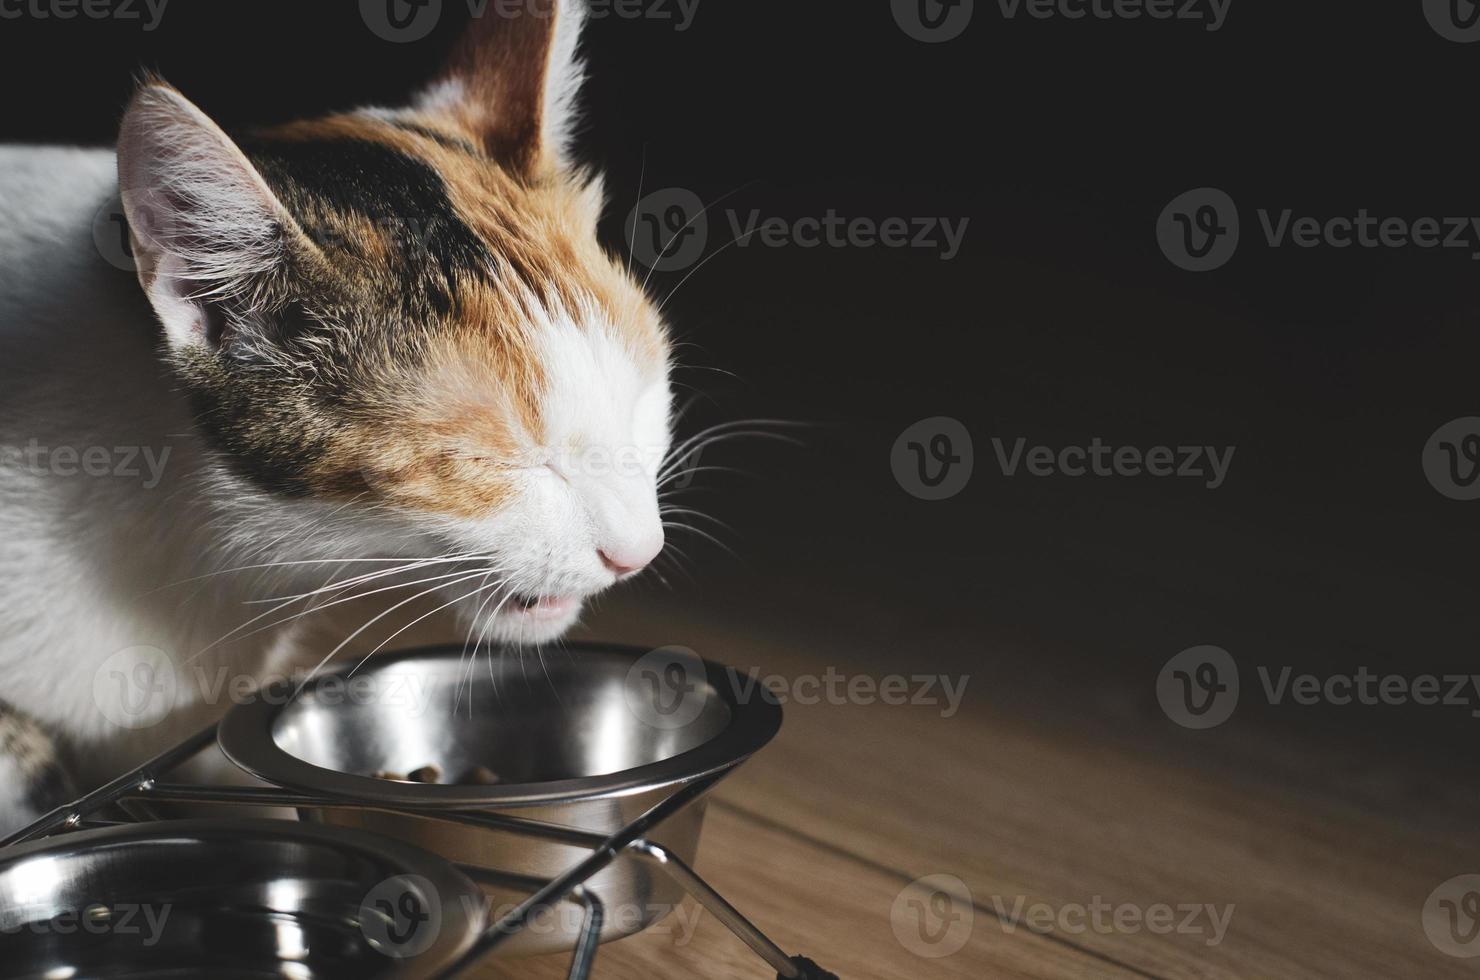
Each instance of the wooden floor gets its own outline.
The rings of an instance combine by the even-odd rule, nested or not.
[[[955,717],[932,705],[791,704],[780,737],[718,790],[701,849],[698,870],[788,951],[804,954],[845,978],[996,977],[1463,977],[1480,975],[1480,960],[1444,956],[1425,938],[1421,909],[1435,885],[1478,866],[1472,828],[1432,805],[1420,817],[1324,789],[1330,771],[1346,762],[1312,748],[1298,765],[1263,768],[1236,753],[1174,750],[1137,737],[1138,714],[1118,732],[1069,709],[1056,715],[998,688],[983,669]],[[697,650],[724,649],[727,661],[794,678],[840,668],[869,672],[851,636],[770,635],[763,618],[657,607],[644,598],[642,616],[616,607],[598,615],[603,637],[651,642],[654,616]],[[662,928],[601,947],[594,976],[611,980],[772,977],[771,973],[714,920],[688,905]],[[564,956],[485,963],[480,979],[564,977]],[[969,889],[969,900],[911,887],[920,878],[949,875]],[[1386,773],[1368,768],[1364,779],[1424,779],[1415,768]],[[989,666],[1002,651],[971,652]],[[1098,924],[1078,910],[1104,907]]]

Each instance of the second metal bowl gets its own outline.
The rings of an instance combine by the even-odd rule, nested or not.
[[[367,980],[371,978],[426,978],[438,975],[472,947],[486,923],[486,909],[476,885],[445,862],[415,847],[353,831],[266,820],[187,820],[124,825],[65,834],[9,848],[0,855],[0,939],[6,977],[119,979],[181,977]]]

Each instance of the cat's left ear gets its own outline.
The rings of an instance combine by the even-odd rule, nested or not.
[[[488,154],[521,178],[536,178],[571,168],[570,148],[577,119],[576,101],[585,75],[577,51],[587,12],[584,0],[502,0],[485,4],[481,13],[475,15],[440,77],[415,103],[415,109],[445,117],[474,138]]]
[[[301,256],[314,248],[242,150],[209,117],[172,87],[151,81],[137,91],[124,116],[117,150],[120,192],[128,222],[139,279],[162,324],[171,348],[216,348],[253,340],[229,325],[240,322],[273,277],[283,273],[296,246]]]

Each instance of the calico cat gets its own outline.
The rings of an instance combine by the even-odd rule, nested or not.
[[[187,663],[252,675],[316,665],[326,651],[299,643],[291,627],[242,631],[256,600],[317,591],[327,579],[365,583],[404,565],[419,584],[385,598],[427,592],[458,610],[473,632],[503,644],[556,639],[576,621],[584,599],[645,567],[664,546],[656,477],[670,442],[669,340],[655,307],[621,262],[597,245],[601,181],[571,162],[569,144],[581,69],[576,50],[584,14],[578,2],[491,4],[459,44],[443,74],[404,109],[368,108],[230,137],[182,94],[156,78],[143,82],[125,112],[116,152],[24,146],[0,149],[0,832],[15,827],[206,724],[224,709],[183,680],[154,718],[128,714],[129,676],[159,677]],[[122,196],[137,277],[107,264],[94,244],[94,218],[116,192]]]

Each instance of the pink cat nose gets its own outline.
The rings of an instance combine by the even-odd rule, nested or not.
[[[618,548],[614,547],[602,548],[598,553],[605,567],[621,578],[646,568],[661,550],[664,543],[660,536],[655,543],[647,543]]]

